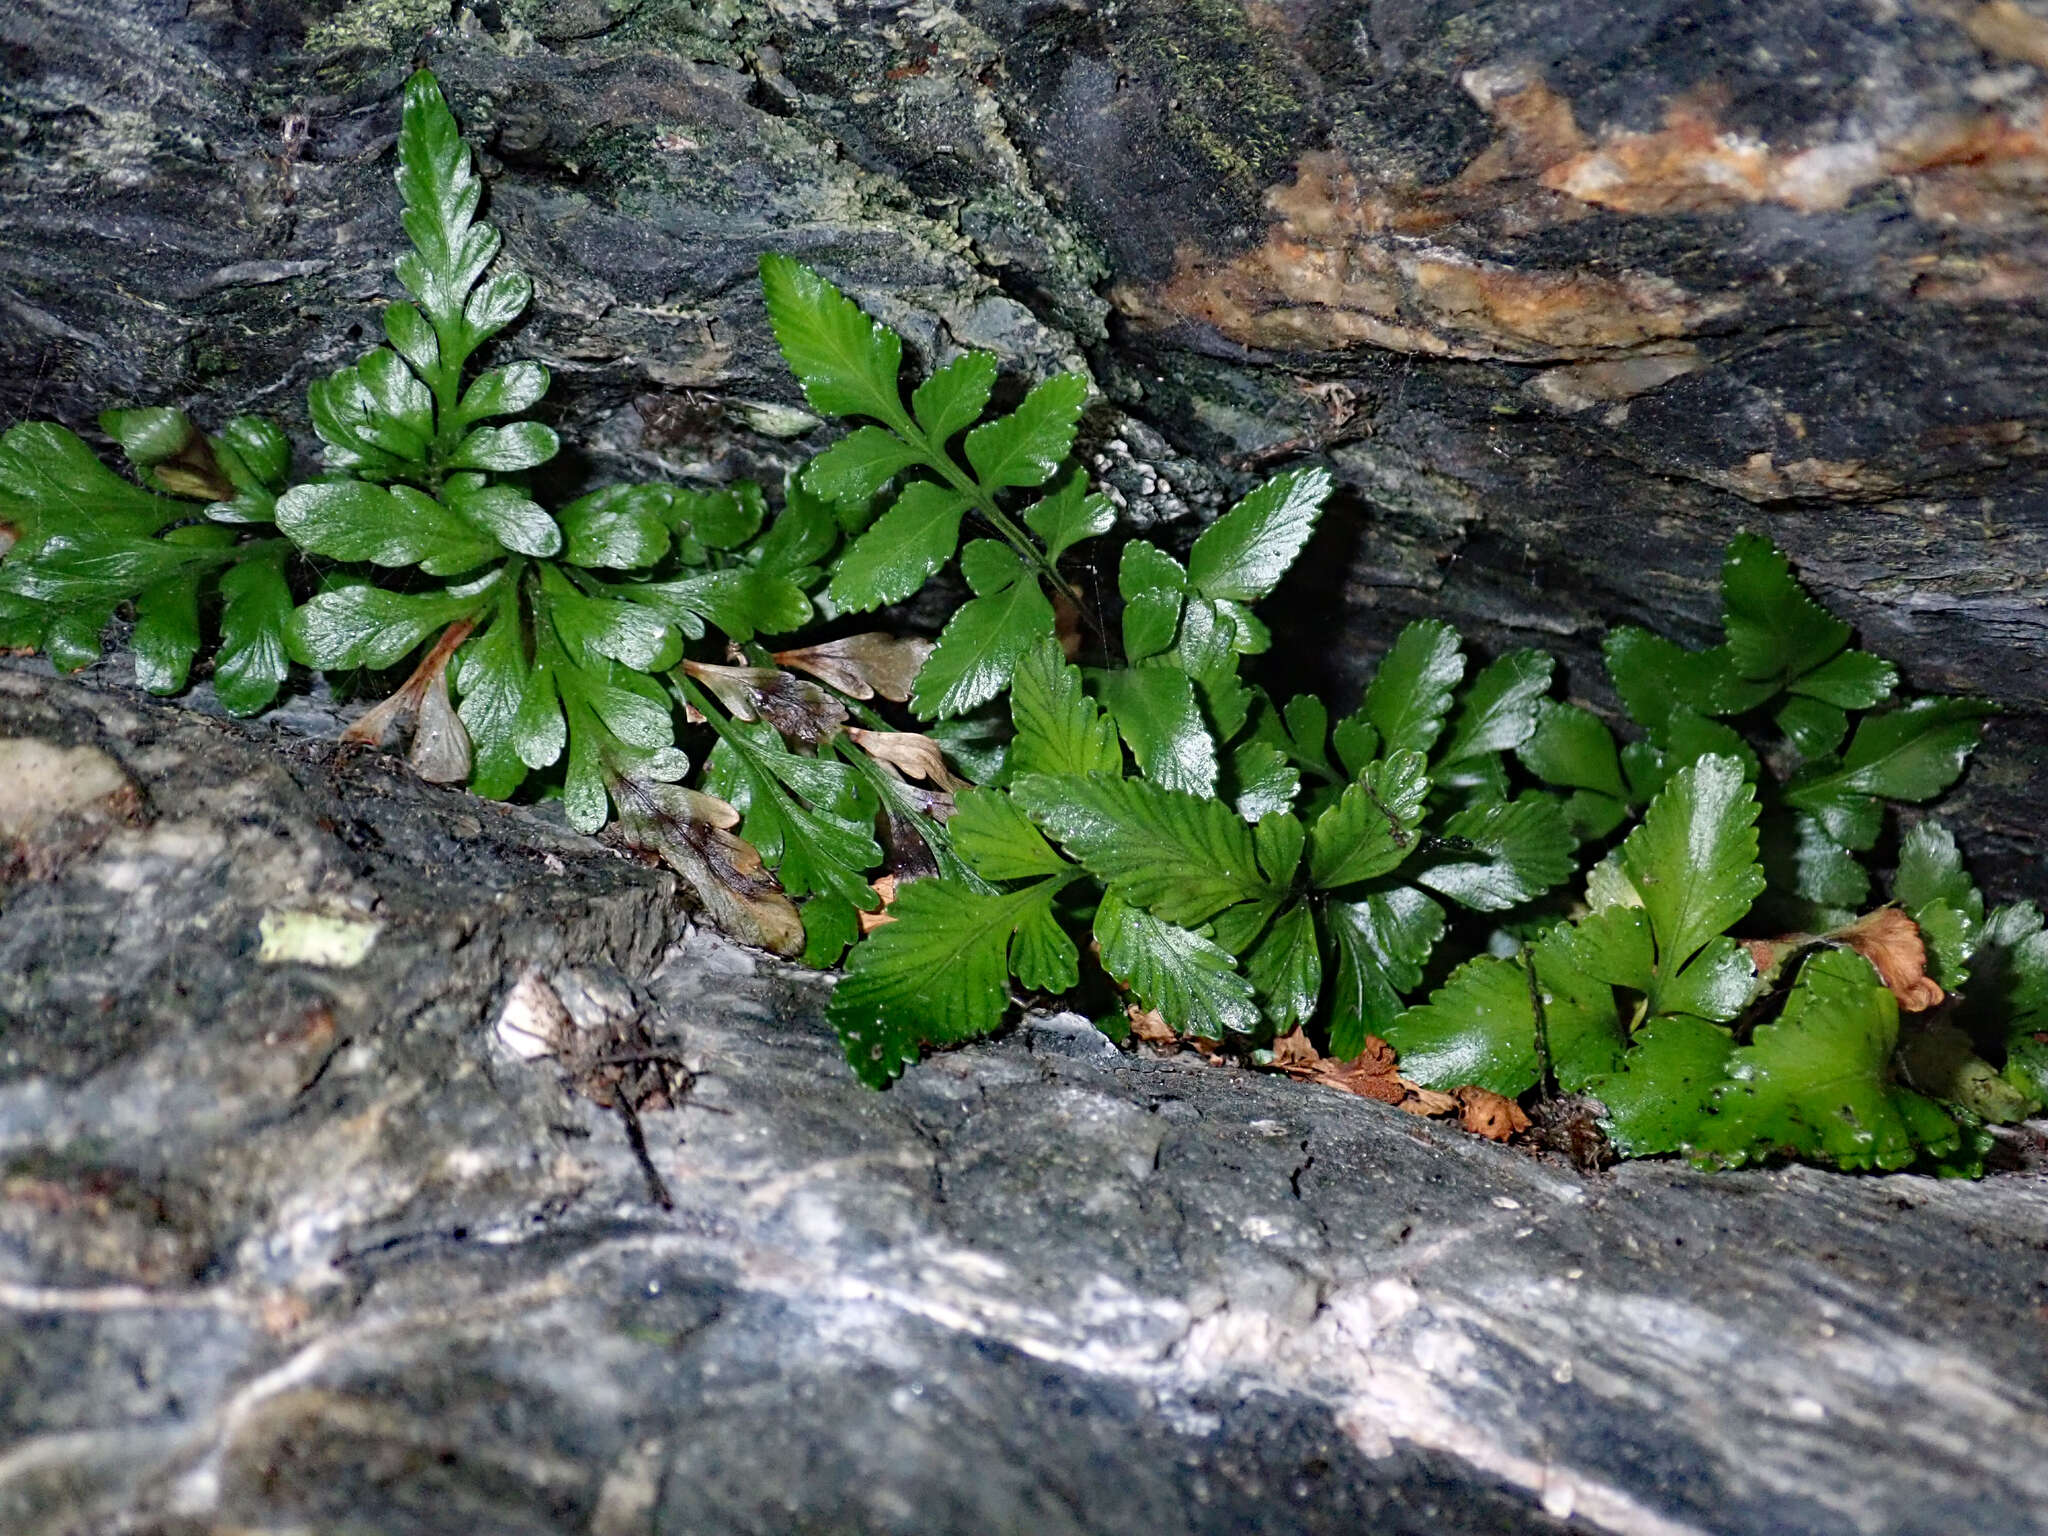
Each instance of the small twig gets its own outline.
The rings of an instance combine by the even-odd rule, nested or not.
[[[695,1078],[681,1058],[673,1053],[659,1050],[631,1050],[603,1054],[590,1058],[589,1065],[595,1067],[619,1065],[658,1064],[674,1068],[688,1077]]]
[[[652,1202],[664,1210],[674,1210],[674,1202],[664,1181],[652,1161],[637,1112],[627,1098],[619,1097],[613,1105],[624,1124],[630,1146],[642,1170]]]

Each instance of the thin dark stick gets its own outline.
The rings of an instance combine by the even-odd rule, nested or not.
[[[619,1098],[614,1106],[623,1121],[631,1148],[642,1170],[652,1202],[664,1210],[674,1210],[674,1202],[664,1182],[652,1161],[637,1112],[625,1098]]]
[[[595,1067],[618,1065],[658,1064],[672,1067],[689,1076],[688,1069],[680,1057],[671,1052],[656,1050],[631,1050],[599,1055],[591,1059],[591,1065]]]

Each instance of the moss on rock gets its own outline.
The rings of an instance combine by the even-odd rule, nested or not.
[[[1136,17],[1130,60],[1159,80],[1165,93],[1165,130],[1175,142],[1211,169],[1215,181],[1237,198],[1255,203],[1266,187],[1282,179],[1296,156],[1309,113],[1292,80],[1285,57],[1272,39],[1254,26],[1237,0],[1168,0],[1146,6]]]
[[[305,41],[309,51],[320,52],[357,48],[389,53],[410,45],[431,28],[448,20],[450,8],[440,0],[349,0],[331,14],[308,22]]]

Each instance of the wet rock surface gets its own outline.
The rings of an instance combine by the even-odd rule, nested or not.
[[[2048,12],[2017,0],[1855,5],[1391,0],[1119,0],[1113,4],[843,0],[25,0],[0,16],[0,348],[0,419],[48,414],[85,427],[105,405],[177,401],[208,421],[256,408],[304,433],[303,389],[374,337],[399,232],[389,156],[405,72],[430,61],[483,153],[509,254],[537,278],[536,312],[507,343],[552,368],[551,410],[576,451],[552,468],[551,495],[595,474],[773,475],[824,439],[774,353],[751,274],[764,247],[810,259],[906,334],[921,362],[984,346],[1022,374],[1085,366],[1103,391],[1086,447],[1137,526],[1182,539],[1259,473],[1308,454],[1326,458],[1345,489],[1281,616],[1281,654],[1342,697],[1409,616],[1450,617],[1493,652],[1535,642],[1560,652],[1575,695],[1611,707],[1596,647],[1618,620],[1708,638],[1720,550],[1737,526],[1765,527],[1916,688],[1983,692],[2010,706],[1952,816],[1996,893],[2045,896],[2036,777],[2048,745],[2048,485],[2038,371],[2047,344]]]
[[[536,815],[418,784],[398,762],[17,670],[0,673],[0,750],[67,766],[61,814],[7,828],[14,857],[0,889],[0,1528],[27,1536],[128,1532],[1129,1532],[1931,1532],[2048,1530],[2048,1182],[2020,1174],[1973,1185],[1785,1171],[1708,1177],[1662,1163],[1592,1177],[1328,1090],[1201,1064],[1125,1056],[1071,1015],[926,1062],[885,1095],[857,1086],[820,1018],[827,982],[687,928],[668,880]],[[624,1123],[572,1068],[579,1039],[628,1026],[688,1069],[637,1117],[669,1207],[656,1204]]]

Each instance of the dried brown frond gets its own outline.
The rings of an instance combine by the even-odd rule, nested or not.
[[[815,645],[776,653],[773,659],[780,665],[804,670],[851,697],[866,700],[878,694],[897,703],[909,700],[916,676],[934,646],[930,640],[900,638],[881,632],[866,632]]]

